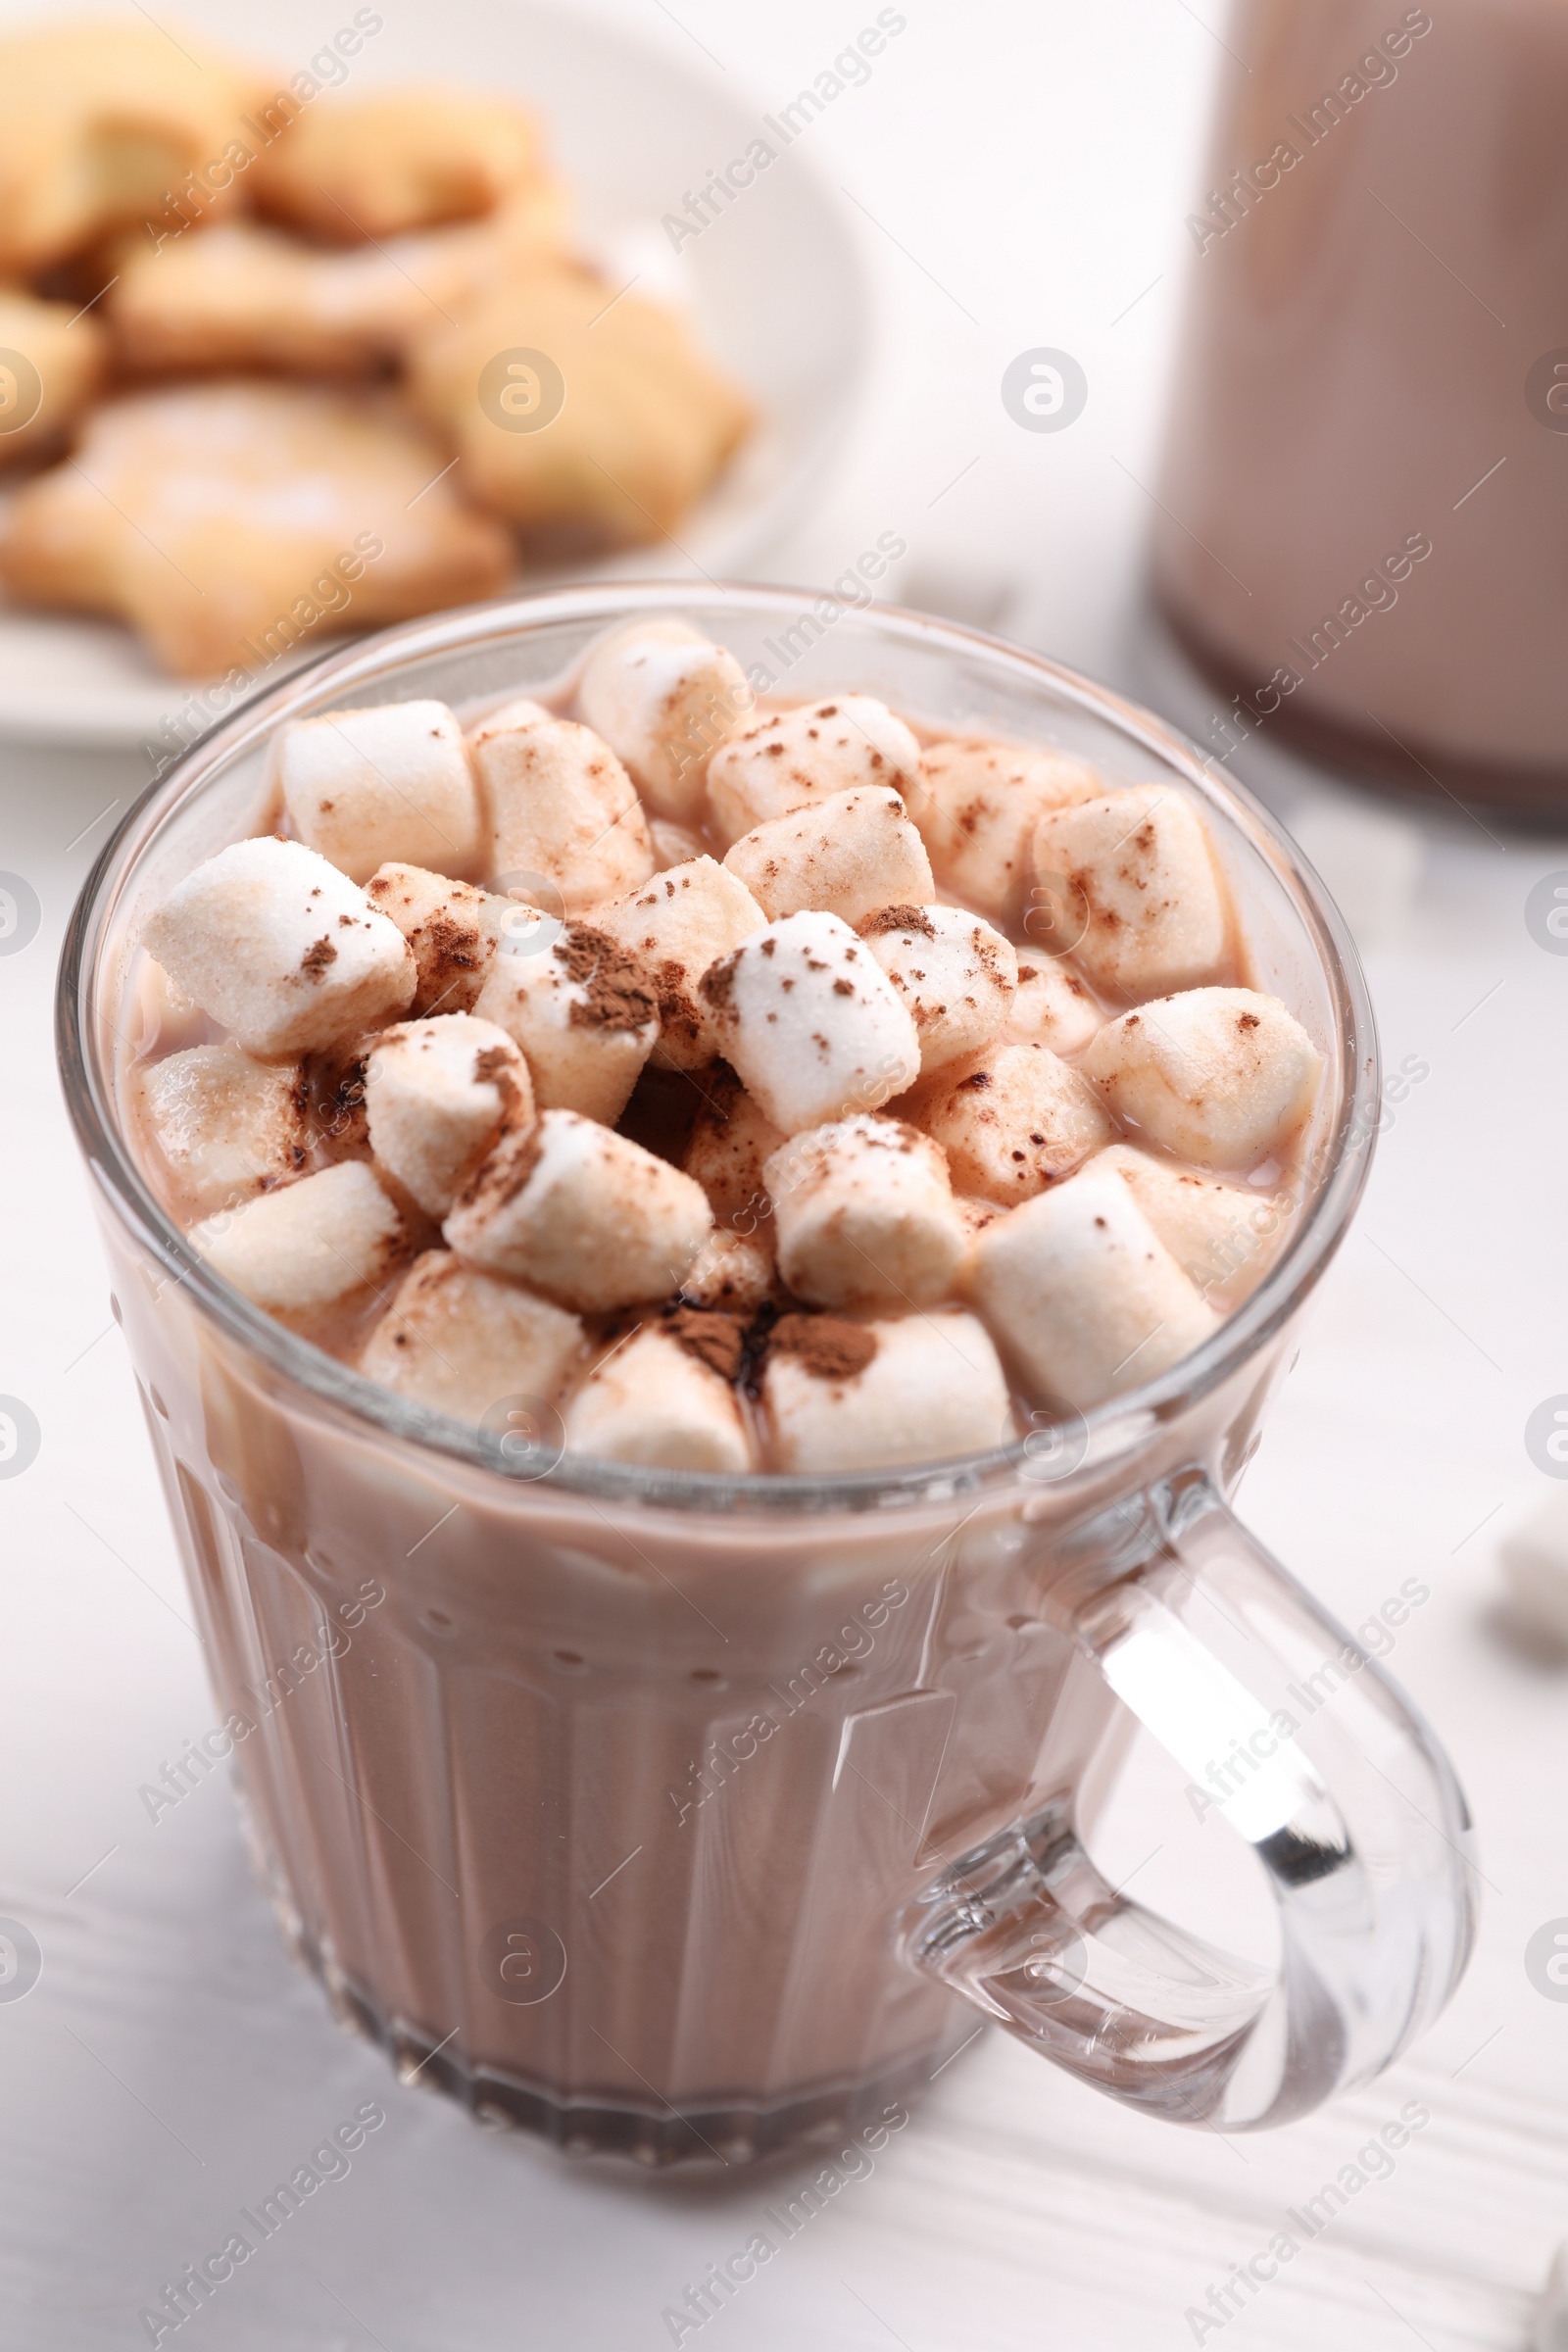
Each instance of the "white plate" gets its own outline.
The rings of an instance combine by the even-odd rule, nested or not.
[[[665,540],[576,574],[732,575],[748,571],[798,517],[845,434],[871,368],[872,301],[853,214],[800,159],[786,151],[676,256],[662,223],[706,177],[762,136],[761,113],[693,55],[692,61],[640,45],[587,13],[562,14],[527,0],[445,0],[430,8],[384,10],[385,24],[351,64],[344,91],[350,97],[387,80],[487,85],[516,91],[544,117],[556,157],[574,190],[582,240],[621,283],[638,271],[639,288],[688,305],[708,345],[751,392],[762,415],[758,428],[714,492],[688,517],[676,547]],[[0,738],[126,746],[154,739],[186,703],[190,687],[162,673],[121,626],[33,612],[0,601]],[[285,81],[355,13],[350,0],[281,0],[259,13],[249,0],[181,0],[180,22],[212,39],[275,61]],[[0,24],[46,21],[37,6],[0,0]]]

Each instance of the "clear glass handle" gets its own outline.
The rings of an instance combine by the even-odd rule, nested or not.
[[[1194,1472],[1152,1496],[1155,1542],[1144,1562],[1063,1601],[1063,1622],[1120,1700],[1215,1800],[1264,1863],[1280,1910],[1283,1959],[1277,1974],[1260,1974],[1114,1890],[1078,1843],[1068,1798],[964,1858],[916,1902],[906,1924],[907,1956],[1070,2072],[1119,2099],[1179,2121],[1236,2131],[1280,2125],[1378,2073],[1440,2012],[1462,1975],[1475,1930],[1475,1883],[1467,1809],[1451,1767],[1421,1720],[1372,1659],[1237,1522],[1205,1477]]]

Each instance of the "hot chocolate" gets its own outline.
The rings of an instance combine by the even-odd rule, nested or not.
[[[100,1193],[114,1279],[263,1873],[290,1939],[320,1973],[340,2018],[383,2038],[407,2074],[574,2145],[729,2162],[901,2110],[986,2015],[1113,2094],[1188,2120],[1279,2120],[1380,2066],[1447,1994],[1469,1932],[1461,1808],[1445,1765],[1365,1658],[1257,1551],[1224,1510],[1297,1320],[1360,1191],[1377,1078],[1364,994],[1284,845],[1152,721],[1039,661],[907,615],[847,612],[729,776],[728,835],[782,823],[791,855],[737,874],[655,719],[670,678],[568,709],[608,620],[665,621],[664,658],[725,680],[717,640],[760,693],[792,611],[769,591],[728,590],[683,627],[667,591],[621,588],[460,616],[342,656],[225,727],[125,824],[77,913],[62,983],[68,1089]],[[451,875],[337,839],[375,893],[276,824],[279,728],[410,705],[478,713],[511,867]],[[1080,1841],[1111,1781],[1133,1707],[1198,1775],[1236,1739],[1272,1758],[1238,1812],[1280,1894],[1289,1959],[1277,1985],[1153,1916],[1097,1874]],[[821,780],[867,803],[906,865],[911,766],[937,781],[913,834],[933,877],[858,916],[756,900],[795,875],[864,871],[813,808],[761,805],[851,704],[836,679],[865,683],[874,777]],[[826,1080],[865,1056],[811,1013],[791,1055],[768,1054],[766,1016],[816,989],[931,1069],[875,1109],[822,1102]],[[540,904],[594,806],[623,843],[584,842],[611,902]],[[1215,1196],[1243,1193],[1257,1223],[1240,1256],[1202,1270]],[[1301,1031],[1322,1060],[1293,1167],[1252,1155],[1296,1129]],[[1349,1658],[1333,1707],[1291,1697],[1303,1658]],[[718,1236],[667,1276],[694,1196]],[[661,889],[708,858],[701,924]],[[1031,860],[1043,820],[1064,834],[1041,900]],[[1155,1308],[1168,1369],[1127,1375]],[[1032,1100],[1056,1060],[1049,1116],[996,1148]],[[643,780],[623,796],[599,724]],[[931,1300],[889,1303],[888,1268]],[[897,710],[926,714],[911,762]]]
[[[1568,14],[1557,0],[1460,0],[1434,12],[1372,0],[1242,0],[1226,30],[1230,50],[1202,197],[1191,214],[1187,316],[1153,537],[1157,596],[1182,639],[1226,695],[1212,737],[1223,754],[1260,726],[1424,793],[1485,796],[1528,813],[1560,815],[1568,800],[1568,581],[1560,541],[1568,427],[1568,333],[1561,291],[1568,245]]]

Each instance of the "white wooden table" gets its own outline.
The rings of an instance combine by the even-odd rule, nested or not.
[[[1568,852],[1450,818],[1393,823],[1302,767],[1241,765],[1303,829],[1357,919],[1389,1055],[1430,1065],[1386,1133],[1365,1212],[1325,1291],[1243,1497],[1257,1529],[1352,1624],[1412,1576],[1432,1592],[1401,1632],[1392,1667],[1446,1737],[1479,1815],[1487,1904],[1480,1951],[1450,2013],[1392,2077],[1296,2129],[1236,2142],[1142,2121],[1076,2087],[1002,2037],[984,2037],[935,2083],[909,2128],[701,2332],[741,2352],[799,2346],[1149,2352],[1225,2337],[1226,2347],[1521,2347],[1551,2247],[1568,2229],[1568,2009],[1532,1988],[1523,1952],[1534,1930],[1567,1911],[1568,1678],[1514,1651],[1497,1623],[1496,1536],[1546,1492],[1522,1444],[1529,1410],[1568,1384],[1561,1301],[1568,968],[1527,936],[1525,896]],[[216,1781],[150,1822],[136,1789],[211,1720],[201,1664],[52,1071],[52,961],[73,894],[114,812],[142,780],[135,760],[0,752],[0,867],[28,877],[44,906],[37,940],[0,964],[1,1393],[23,1396],[42,1424],[39,1459],[0,1488],[0,1913],[25,1921],[45,1955],[35,1989],[0,2007],[0,2342],[65,2352],[146,2343],[137,2313],[364,2101],[385,2106],[385,2126],[178,2334],[215,2352],[490,2352],[531,2346],[627,2352],[672,2340],[662,2310],[747,2237],[794,2174],[723,2183],[570,2166],[526,2139],[488,2136],[441,2100],[396,2089],[378,2057],[334,2032],[316,1986],[290,1969],[245,1868],[233,1808]],[[1138,551],[1212,39],[1183,0],[993,0],[987,11],[911,0],[906,30],[814,131],[816,160],[867,209],[897,353],[833,499],[775,562],[781,576],[830,576],[882,527],[906,536],[915,576],[1200,724],[1208,710],[1138,617]],[[624,0],[643,28],[704,43],[769,107],[810,80],[873,15],[811,0],[742,23],[717,0],[678,0],[684,32],[654,0]],[[1235,1875],[1222,1825],[1192,1829],[1170,1774],[1148,1762],[1108,1842],[1147,1899],[1188,1906]],[[1430,2115],[1396,2163],[1222,2326],[1208,2297],[1409,2101]],[[1062,436],[1021,434],[997,396],[1005,362],[1041,343],[1074,351],[1092,383],[1087,414]]]

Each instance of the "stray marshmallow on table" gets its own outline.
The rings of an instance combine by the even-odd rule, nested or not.
[[[1541,2298],[1532,2319],[1529,2352],[1568,2352],[1568,2240],[1556,2247]]]
[[[446,705],[432,701],[416,701],[322,714],[285,724],[277,741],[276,771],[285,806],[300,838],[360,884],[392,859],[448,871],[474,865],[482,848],[482,813],[460,724]]]
[[[1082,981],[1058,960],[1027,950],[1016,964],[1018,985],[1006,1025],[1009,1040],[1042,1044],[1060,1055],[1078,1053],[1100,1029],[1103,1016]]]
[[[631,956],[658,1006],[659,1034],[651,1055],[656,1067],[698,1070],[721,1052],[710,1005],[701,996],[701,981],[712,964],[764,927],[767,918],[743,882],[706,854],[662,872],[632,895],[595,908],[594,923]]]
[[[1001,1217],[975,1238],[967,1281],[968,1293],[1032,1395],[1054,1396],[1081,1410],[1127,1392],[1163,1373],[1211,1335],[1219,1322],[1145,1217],[1120,1174],[1089,1168]]]
[[[279,1314],[304,1314],[323,1309],[385,1281],[403,1250],[403,1227],[399,1212],[366,1162],[345,1161],[318,1171],[281,1190],[260,1195],[237,1209],[211,1217],[192,1229],[187,1239],[215,1270],[259,1306]]]
[[[408,943],[416,964],[417,982],[411,1009],[416,1015],[472,1010],[499,941],[537,918],[514,901],[408,863],[385,862],[365,885],[368,902],[395,924]]]
[[[709,808],[714,827],[727,846],[763,822],[852,788],[888,786],[906,800],[919,787],[920,752],[914,734],[876,698],[848,693],[756,720],[719,749],[710,761],[707,781]]]
[[[565,912],[579,912],[645,883],[655,869],[647,820],[629,775],[610,748],[586,726],[549,716],[528,720],[524,705],[524,724],[503,725],[504,711],[470,731],[469,750],[489,812],[489,838],[485,858],[491,874],[542,877],[558,891]]]
[[[953,1196],[945,1154],[926,1135],[897,1120],[858,1115],[799,1134],[774,1152],[763,1173],[775,1209],[779,1268],[790,1290],[811,1304],[830,1307],[927,1306],[949,1296],[967,1252],[968,1235]]]
[[[651,816],[684,822],[702,819],[709,759],[737,729],[753,709],[755,696],[736,658],[683,619],[671,617],[633,620],[597,643],[589,655],[576,697],[582,719],[617,754],[636,783]]]
[[[874,1108],[911,1084],[919,1069],[919,1049],[913,1021],[877,962],[839,916],[802,911],[769,925],[706,973],[700,992],[715,1015],[714,1030],[724,1055],[768,1116],[787,1136],[855,1110]]]
[[[975,738],[940,740],[923,751],[921,782],[908,799],[909,811],[925,842],[937,880],[945,891],[993,922],[1019,928],[1032,882],[1031,846],[1036,823],[1045,812],[1102,793],[1105,785],[1086,762],[1067,753]]]
[[[991,1338],[974,1315],[952,1308],[892,1319],[858,1322],[827,1315],[786,1314],[770,1332],[760,1396],[778,1467],[786,1472],[827,1474],[949,1459],[1004,1446],[1013,1435],[1006,1383]]]
[[[445,1215],[470,1168],[490,1151],[505,1125],[530,1126],[534,1109],[528,1068],[507,1031],[486,1019],[458,1012],[394,1026],[375,1037],[367,1059],[366,1092],[369,1145],[377,1160],[432,1218]]]
[[[733,1072],[720,1066],[704,1083],[704,1100],[696,1115],[682,1162],[684,1170],[703,1186],[717,1216],[751,1233],[767,1211],[768,1202],[762,1171],[767,1158],[787,1140]]]
[[[1088,1171],[1119,1174],[1158,1237],[1201,1294],[1229,1285],[1241,1274],[1256,1274],[1290,1218],[1291,1203],[1180,1167],[1122,1144],[1112,1144],[1088,1163]]]
[[[658,1299],[674,1293],[713,1228],[708,1200],[694,1181],[620,1134],[567,1110],[544,1111],[532,1130],[510,1129],[477,1171],[445,1222],[444,1237],[459,1253],[483,1267],[526,1281],[566,1306],[591,1313]]]
[[[923,1075],[986,1045],[1009,1023],[1016,995],[1018,966],[1015,948],[989,924],[965,909],[933,905],[887,904],[858,923],[859,934],[912,1015],[919,1043]]]
[[[1568,1655],[1568,1487],[1558,1486],[1499,1544],[1499,1560],[1508,1587],[1512,1610],[1519,1627],[1544,1648]]]
[[[1029,934],[1080,962],[1092,983],[1126,1001],[1197,986],[1218,977],[1230,955],[1230,912],[1203,821],[1188,800],[1172,784],[1130,787],[1044,814],[1036,825],[1033,848],[1035,881]]]
[[[1068,1174],[1111,1140],[1112,1126],[1093,1087],[1072,1067],[1043,1046],[997,1044],[940,1069],[900,1108],[944,1148],[956,1189],[1006,1205],[1032,1198],[1050,1182]]]
[[[173,982],[249,1052],[270,1058],[332,1045],[406,1009],[417,982],[414,957],[398,927],[372,907],[365,893],[324,858],[301,844],[267,835],[233,843],[188,874],[146,921],[143,943]]]
[[[1088,1047],[1080,1064],[1118,1119],[1134,1125],[1166,1150],[1205,1167],[1248,1169],[1289,1142],[1303,1123],[1315,1099],[1322,1059],[1302,1028],[1277,1000],[1245,989],[1207,988],[1153,1000],[1102,1028]]]
[[[935,887],[926,851],[896,790],[862,787],[837,794],[758,825],[730,847],[723,861],[726,869],[742,881],[769,920],[810,909],[834,912],[854,927],[874,910],[892,905],[920,905],[933,897]]]
[[[635,964],[613,938],[587,923],[570,921],[535,955],[497,954],[475,1006],[479,1016],[500,1026],[525,1055],[539,1107],[569,1109],[611,1126],[620,1117],[660,1033],[655,1000]]]
[[[362,1351],[359,1367],[367,1376],[418,1402],[461,1419],[479,1424],[490,1409],[512,1397],[548,1404],[558,1398],[585,1347],[580,1319],[514,1284],[501,1281],[467,1265],[446,1250],[422,1253],[410,1268]]]
[[[201,1217],[286,1183],[301,1172],[309,1153],[304,1079],[299,1063],[262,1063],[231,1045],[200,1045],[134,1068],[130,1087],[142,1132],[161,1162],[180,1214]]]
[[[740,1475],[753,1468],[752,1448],[733,1384],[742,1356],[743,1325],[731,1315],[684,1307],[640,1329],[624,1346],[614,1349],[578,1389],[565,1411],[566,1444],[569,1449],[618,1461],[671,1469]]]

